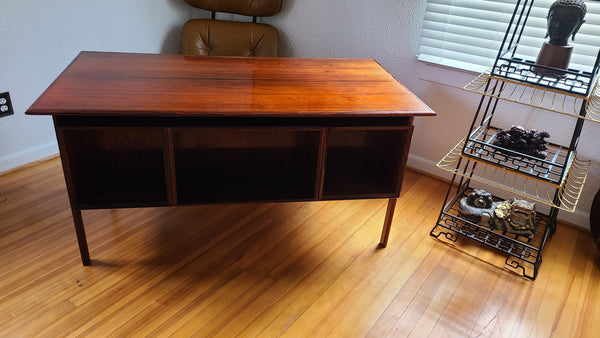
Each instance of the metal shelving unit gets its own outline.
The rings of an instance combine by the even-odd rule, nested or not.
[[[541,263],[544,246],[554,233],[559,210],[574,212],[586,180],[591,162],[578,157],[576,151],[584,121],[600,122],[600,89],[597,78],[600,51],[591,72],[586,72],[573,69],[562,70],[552,69],[564,75],[538,75],[535,70],[540,67],[532,61],[515,57],[518,44],[534,0],[518,0],[511,20],[494,65],[465,86],[464,90],[482,95],[466,139],[462,140],[438,163],[438,167],[452,173],[453,177],[437,222],[430,234],[434,237],[449,242],[455,242],[461,234],[507,255],[505,263],[510,269],[532,280],[536,278]],[[503,100],[537,108],[543,111],[562,114],[576,118],[570,142],[566,144],[549,143],[545,159],[494,144],[500,129],[494,125],[494,116],[500,113],[496,110]],[[539,204],[540,208],[536,208],[535,229],[531,236],[493,228],[493,222],[483,225],[474,223],[462,217],[459,212],[459,202],[475,189],[480,189],[487,186],[494,192],[493,201],[503,201],[515,197]],[[539,209],[548,210],[544,214]]]
[[[495,162],[483,160],[479,160],[466,154],[464,149],[468,149],[463,139],[437,164],[438,167],[454,174],[504,191],[551,207],[570,212],[575,211],[591,162],[582,160],[575,157],[567,162],[563,168],[567,173],[562,180],[554,183],[548,180],[538,178],[539,176],[538,166],[534,163],[524,160],[522,156],[510,156],[506,154],[499,155],[506,160]],[[514,170],[512,166],[520,166]]]
[[[471,190],[469,179],[462,180],[452,197],[441,211],[437,225],[432,231],[433,236],[453,242],[461,235],[507,254],[505,264],[514,271],[534,280],[542,260],[542,253],[545,243],[551,235],[551,217],[537,212],[537,226],[532,236],[525,236],[500,230],[496,230],[473,223],[461,217],[458,212],[458,204],[460,199],[467,196]],[[496,196],[494,200],[500,200]]]

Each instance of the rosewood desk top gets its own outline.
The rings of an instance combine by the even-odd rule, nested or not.
[[[77,116],[242,117],[260,116],[265,117],[400,117],[436,115],[433,111],[399,82],[374,60],[350,59],[215,57],[103,52],[81,52],[29,109],[26,114],[35,115]]]

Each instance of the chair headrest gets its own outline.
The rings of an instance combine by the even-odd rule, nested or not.
[[[211,55],[226,56],[244,56],[275,57],[278,55],[279,43],[279,36],[278,32],[274,27],[267,24],[247,22],[243,22],[220,20],[198,19],[191,19],[185,23],[181,30],[180,41],[180,53],[184,55],[202,55],[207,56]]]
[[[281,8],[281,0],[184,0],[190,5],[194,7],[210,11],[230,13],[251,16],[271,16],[277,14]]]

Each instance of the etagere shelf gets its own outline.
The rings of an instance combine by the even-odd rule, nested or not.
[[[491,75],[491,68],[478,76],[462,89],[478,94],[498,98],[503,100],[522,104],[566,115],[593,121],[600,122],[600,87],[596,81],[589,97],[585,95],[577,94],[573,92],[558,90],[548,90],[547,88],[534,84],[535,81],[525,82],[520,82],[516,76],[514,79],[508,79],[497,77]],[[546,80],[549,77],[542,77],[538,76],[538,83],[546,84],[555,82]],[[553,88],[567,88],[569,87],[560,85],[567,80],[558,78],[559,82]],[[586,105],[585,109],[586,113],[585,116],[580,115],[580,111],[582,103]],[[587,90],[588,85],[578,84],[582,87],[577,88],[578,91]],[[557,80],[557,78],[550,78],[550,80]]]
[[[438,167],[452,173],[453,177],[437,222],[430,234],[439,239],[455,243],[460,235],[478,241],[507,255],[505,263],[510,269],[532,280],[536,278],[541,263],[544,246],[554,233],[559,210],[574,212],[587,177],[591,161],[580,158],[576,151],[584,121],[600,122],[600,90],[597,78],[600,51],[591,72],[574,69],[561,70],[538,65],[533,61],[517,57],[517,47],[533,3],[529,0],[518,0],[511,20],[493,67],[478,76],[462,89],[482,96],[467,136],[462,140],[438,163]],[[500,114],[498,107],[504,101],[516,103],[536,108],[543,112],[562,114],[576,118],[569,143],[563,144],[549,142],[546,157],[538,157],[501,146],[494,143],[502,129],[495,125],[494,117]],[[459,212],[459,202],[475,189],[483,189],[493,194],[493,202],[502,202],[516,197],[536,204],[535,228],[530,235],[507,230],[499,230],[489,223],[484,225],[478,224],[464,218]],[[535,70],[542,67],[564,75],[541,75]]]
[[[522,156],[510,156],[509,154],[497,153],[489,154],[485,157],[493,160],[480,160],[484,156],[474,157],[469,156],[466,151],[472,151],[472,147],[466,145],[463,139],[436,165],[440,168],[455,174],[490,186],[539,203],[570,212],[575,211],[590,165],[590,161],[579,160],[576,156],[573,160],[567,161],[564,166],[556,166],[560,172],[569,171],[563,180],[554,183],[539,177],[552,175],[558,177],[557,173],[552,172],[552,164],[545,168],[541,160],[528,160]],[[547,170],[546,175],[539,175]],[[558,200],[555,193],[558,189]],[[498,158],[501,158],[496,162],[492,162]]]

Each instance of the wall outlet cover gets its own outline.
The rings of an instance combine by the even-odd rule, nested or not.
[[[2,92],[4,93],[0,93],[0,117],[9,116],[9,115],[13,115],[14,113],[10,97],[9,92]]]

